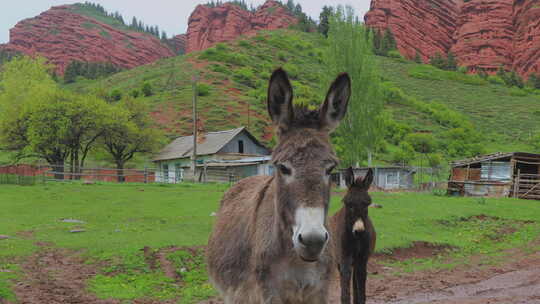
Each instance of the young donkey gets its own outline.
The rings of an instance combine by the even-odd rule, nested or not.
[[[353,304],[364,304],[366,300],[365,292],[365,288],[367,276],[367,264],[369,257],[374,251],[376,239],[376,233],[373,225],[368,215],[368,207],[371,203],[371,199],[368,193],[368,191],[373,179],[373,172],[370,168],[365,177],[361,178],[355,179],[353,169],[350,168],[345,171],[345,179],[348,189],[343,201],[344,205],[330,220],[330,225],[334,254],[340,275],[341,295],[341,304],[351,304],[350,288],[351,284],[351,271],[353,279]]]
[[[327,291],[333,265],[331,251],[325,247],[329,239],[326,224],[330,193],[330,173],[337,163],[337,159],[330,143],[329,133],[337,127],[339,122],[345,115],[350,94],[350,78],[345,74],[340,75],[332,84],[322,107],[316,111],[293,107],[293,91],[285,70],[277,69],[271,77],[268,90],[268,110],[273,123],[277,127],[278,143],[272,154],[272,160],[277,170],[272,177],[253,177],[242,180],[224,195],[207,248],[207,258],[210,280],[224,298],[226,304],[236,303],[257,304],[321,304],[327,302]]]

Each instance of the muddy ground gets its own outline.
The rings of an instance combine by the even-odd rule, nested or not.
[[[375,256],[369,265],[368,296],[368,304],[422,304],[426,303],[441,304],[510,304],[540,304],[540,252],[527,252],[520,250],[510,250],[508,261],[494,265],[484,265],[486,259],[480,256],[474,258],[470,265],[466,265],[451,269],[424,271],[399,275],[395,275],[396,270],[382,264],[390,259],[399,260],[432,256],[446,249],[424,243],[416,243],[414,247],[396,252],[390,257],[382,255]],[[14,291],[21,304],[36,304],[40,303],[55,304],[81,304],[85,303],[100,304],[115,304],[121,302],[112,300],[100,300],[86,292],[85,282],[97,273],[98,265],[88,265],[79,257],[81,253],[45,247],[41,251],[33,255],[22,267],[24,274],[22,282],[15,285]],[[330,303],[339,303],[339,286],[337,278],[333,283]],[[141,300],[133,303],[175,303]],[[218,299],[203,302],[207,304],[222,304]],[[175,271],[165,269],[172,277]],[[0,304],[8,303],[0,299]],[[540,245],[540,240],[533,245]]]

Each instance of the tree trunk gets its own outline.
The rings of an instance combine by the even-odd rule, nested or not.
[[[54,179],[57,180],[64,180],[64,161],[56,161],[52,163],[52,164],[54,175]]]
[[[124,169],[124,163],[121,161],[117,161],[117,180],[119,183],[123,183],[125,182]]]

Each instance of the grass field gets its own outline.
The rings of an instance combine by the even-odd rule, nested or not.
[[[157,299],[180,299],[178,303],[193,303],[216,294],[207,281],[201,245],[205,245],[214,219],[210,214],[216,211],[220,199],[227,187],[222,185],[182,185],[47,184],[28,187],[0,186],[0,208],[2,215],[0,234],[11,236],[6,240],[0,240],[0,270],[11,270],[11,272],[0,272],[0,297],[14,299],[11,287],[16,279],[25,276],[21,267],[34,252],[54,248],[79,249],[87,264],[99,267],[99,273],[87,282],[88,290],[99,297],[129,300],[145,297]],[[540,205],[535,201],[506,199],[462,198],[413,193],[373,193],[374,202],[383,205],[383,209],[371,209],[371,215],[378,231],[378,252],[390,254],[394,248],[407,247],[419,240],[449,247],[446,257],[452,257],[451,264],[445,259],[423,259],[401,262],[399,266],[405,271],[436,267],[448,267],[467,262],[468,257],[479,254],[496,257],[505,249],[523,246],[540,235]],[[182,282],[175,281],[165,275],[162,269],[149,266],[146,251],[164,256],[176,269],[182,269]],[[332,213],[339,207],[340,196],[332,198]],[[84,223],[66,223],[61,219],[75,219]],[[69,233],[73,229],[86,230],[80,233]],[[167,251],[172,245],[180,250]]]

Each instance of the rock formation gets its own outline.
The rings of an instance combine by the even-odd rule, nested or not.
[[[459,65],[467,67],[470,72],[475,72],[481,69],[494,74],[501,65],[509,70],[513,69],[526,78],[531,73],[540,73],[540,6],[537,0],[372,0],[370,9],[365,18],[366,24],[373,28],[384,30],[388,28],[394,33],[399,51],[408,58],[413,58],[418,50],[425,62],[436,53],[447,54],[450,50],[456,55]]]
[[[186,53],[203,50],[221,42],[233,40],[242,35],[251,35],[260,30],[271,30],[290,27],[289,26],[298,22],[296,18],[292,16],[278,1],[268,0],[254,13],[243,9],[237,5],[230,3],[226,3],[220,6],[213,8],[203,5],[199,5],[191,15],[189,19],[187,35],[187,44]]]
[[[131,68],[156,61],[161,58],[173,56],[174,52],[153,36],[143,33],[119,29],[91,18],[74,13],[69,5],[54,7],[34,18],[23,20],[10,30],[10,42],[0,47],[5,50],[15,51],[30,55],[39,55],[48,59],[50,63],[56,65],[58,73],[62,74],[66,66],[73,60],[92,62],[109,62],[123,68]]]
[[[445,55],[453,44],[453,36],[456,29],[457,12],[458,12],[457,4],[451,0],[372,0],[370,10],[365,17],[365,21],[368,26],[383,32],[388,28],[394,33],[397,43],[398,49],[405,57],[413,59],[417,51],[425,61],[438,52]]]
[[[512,48],[514,32],[513,27],[512,12],[513,0],[484,0],[480,1],[471,1],[464,3],[461,7],[457,24],[457,29],[454,36],[455,43],[451,49],[458,59],[459,65],[469,67],[469,71],[474,72],[480,68],[489,73],[495,73],[499,68],[502,65],[509,69],[512,68],[512,62],[513,52]]]

